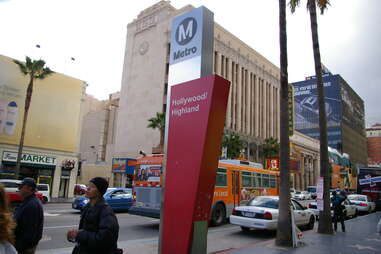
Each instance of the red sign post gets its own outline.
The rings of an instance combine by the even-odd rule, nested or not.
[[[166,175],[164,202],[163,230],[161,237],[161,254],[203,253],[195,249],[206,243],[206,233],[212,202],[217,168],[225,119],[230,82],[216,75],[210,75],[205,77],[173,86],[171,90],[169,117]],[[194,240],[205,232],[205,237],[196,241]]]

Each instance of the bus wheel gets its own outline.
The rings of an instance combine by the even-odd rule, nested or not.
[[[226,216],[226,211],[224,205],[220,204],[222,203],[217,203],[214,207],[212,214],[211,223],[213,226],[217,226],[221,225],[225,222]]]

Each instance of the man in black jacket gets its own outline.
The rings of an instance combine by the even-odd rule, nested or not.
[[[36,184],[33,178],[24,178],[19,188],[20,194],[23,198],[23,201],[21,205],[16,211],[14,217],[16,222],[15,235],[16,241],[15,246],[19,254],[34,254],[38,243],[42,237],[44,216],[43,213],[43,208],[41,203],[35,195],[36,188]]]
[[[79,229],[70,229],[67,234],[68,241],[76,242],[76,246],[72,252],[76,254],[107,254],[122,253],[122,250],[117,249],[117,244],[119,228],[117,219],[112,209],[105,201],[103,197],[108,187],[108,183],[104,178],[96,177],[91,179],[85,196],[88,197],[90,201],[84,208],[82,212],[79,227]]]

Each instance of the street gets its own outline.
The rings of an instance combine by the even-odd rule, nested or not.
[[[71,228],[78,227],[80,216],[79,212],[71,208],[71,204],[67,203],[65,204],[48,204],[44,205],[45,216],[43,237],[38,246],[37,251],[38,254],[57,253],[71,253],[74,244],[66,241],[66,232]],[[132,215],[125,213],[117,213],[120,228],[118,246],[125,248],[132,248],[138,244],[151,242],[153,246],[157,246],[157,241],[159,234],[159,220]],[[214,252],[231,248],[238,247],[248,244],[271,239],[275,237],[275,232],[261,232],[261,235],[257,232],[243,233],[239,227],[228,224],[222,226],[209,228],[208,239],[208,243],[212,241],[214,244],[208,244],[208,252]]]

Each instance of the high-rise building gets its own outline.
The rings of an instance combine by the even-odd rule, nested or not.
[[[326,110],[328,145],[338,150],[343,153],[349,154],[351,161],[359,166],[363,166],[367,165],[367,155],[365,131],[364,108],[364,102],[360,97],[347,83],[340,75],[333,75],[327,71],[323,76],[323,80],[325,96],[325,106]],[[308,136],[319,139],[319,120],[318,97],[316,81],[316,77],[308,77],[303,81],[293,83],[294,91],[295,129]]]
[[[156,112],[165,112],[167,91],[171,22],[174,17],[193,8],[189,5],[179,9],[174,8],[168,1],[161,1],[156,4],[144,10],[128,25],[121,91],[121,96],[116,138],[115,156],[137,156],[140,150],[150,153],[153,147],[159,145],[160,131],[147,128],[149,118],[155,117]],[[279,138],[279,121],[280,117],[279,102],[279,68],[246,44],[215,22],[214,33],[214,72],[219,75],[231,81],[231,86],[228,103],[225,127],[225,132],[233,132],[240,135],[249,145],[248,154],[251,159],[257,156],[256,149],[265,139],[270,137]]]
[[[380,123],[376,123],[369,128],[366,128],[367,145],[368,157],[368,166],[373,167],[381,167],[381,125]]]

